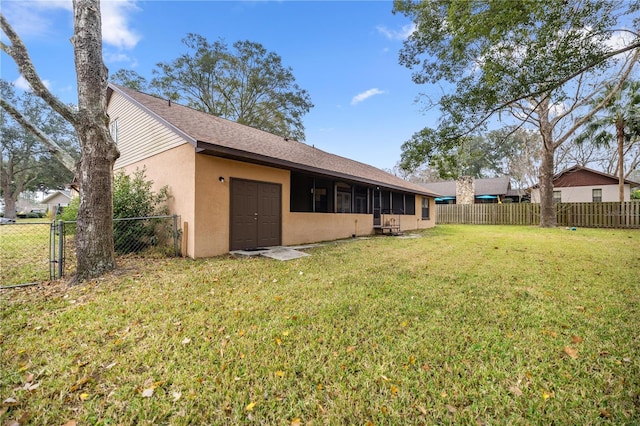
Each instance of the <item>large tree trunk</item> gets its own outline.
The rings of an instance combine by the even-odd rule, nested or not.
[[[113,241],[113,228],[112,177],[113,165],[119,154],[109,133],[106,106],[107,71],[102,59],[101,23],[99,0],[74,0],[75,31],[72,40],[74,47],[78,89],[78,117],[75,126],[82,147],[79,179],[80,187],[80,203],[78,215],[76,248],[77,256],[77,268],[76,281],[98,276],[115,268],[115,257]]]
[[[624,119],[616,120],[617,147],[618,149],[618,167],[619,189],[619,202],[625,202],[624,195],[624,150],[624,124],[625,126]]]
[[[555,150],[555,145],[553,139],[553,127],[549,120],[549,99],[545,98],[538,106],[540,121],[540,132],[543,142],[541,156],[541,162],[539,174],[540,202],[540,227],[548,228],[557,226],[555,207],[553,199],[554,154]]]

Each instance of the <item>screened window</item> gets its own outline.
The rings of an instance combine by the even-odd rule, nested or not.
[[[602,202],[602,189],[592,189],[592,201],[595,202]]]
[[[405,194],[404,196],[405,214],[408,215],[415,215],[415,196],[411,194]]]
[[[364,187],[357,187],[356,185],[354,192],[355,196],[354,209],[354,213],[368,213],[367,204],[368,206],[368,189]]]
[[[561,195],[561,191],[553,191],[553,202],[556,203],[561,203],[562,199]]]
[[[290,203],[290,210],[293,212],[313,212],[314,204],[314,181],[313,177],[294,173],[291,173],[291,180]]]
[[[118,138],[119,134],[118,129],[118,119],[115,119],[111,121],[109,126],[110,134],[113,140],[116,145],[118,144]]]
[[[429,199],[425,197],[422,198],[421,207],[421,211],[422,209],[421,215],[422,219],[426,220],[430,219],[429,213]]]
[[[351,213],[352,209],[352,193],[351,186],[347,184],[343,183],[337,183],[336,186],[337,196],[336,201],[337,205],[336,212],[339,213]]]

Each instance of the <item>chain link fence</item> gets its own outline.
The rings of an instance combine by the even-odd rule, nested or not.
[[[69,276],[75,272],[76,264],[76,222],[59,221],[50,223],[14,223],[0,226],[0,286],[5,287],[26,284]],[[114,219],[114,248],[117,256],[163,256],[180,256],[181,233],[179,216],[163,216]]]
[[[0,224],[0,286],[7,286],[27,284],[44,281],[50,279],[50,236],[51,224],[47,222],[20,222]]]

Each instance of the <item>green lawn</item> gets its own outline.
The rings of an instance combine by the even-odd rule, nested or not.
[[[16,224],[6,225],[0,225],[0,285],[12,285],[43,281],[49,279],[50,255],[50,222],[46,222],[46,219],[19,219]]]
[[[83,424],[277,424],[467,424],[471,425],[640,424],[640,231],[539,229],[534,227],[439,226],[415,239],[383,237],[332,244],[307,251],[313,256],[284,263],[264,258],[240,259],[225,257],[196,261],[180,259],[121,259],[121,269],[108,277],[70,289],[58,283],[1,292],[0,359],[1,424],[27,417],[31,423],[61,425],[70,420]]]

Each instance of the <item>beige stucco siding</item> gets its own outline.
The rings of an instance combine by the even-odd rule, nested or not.
[[[194,207],[195,199],[195,159],[196,155],[193,147],[189,144],[184,144],[168,150],[149,158],[120,168],[115,171],[123,170],[126,174],[132,174],[137,169],[145,168],[146,179],[153,181],[153,190],[156,191],[163,186],[167,185],[171,196],[169,203],[170,213],[180,215],[181,225],[184,232],[184,222],[188,223],[187,231],[183,236],[187,243],[187,252],[182,254],[193,257],[195,251],[194,244],[196,240],[194,223],[195,215]]]
[[[115,164],[115,169],[121,168],[187,143],[186,140],[118,93],[113,91],[108,108],[108,113],[111,123],[117,122],[117,142],[121,155]]]
[[[201,154],[196,154],[195,207],[195,224],[196,242],[194,257],[208,257],[223,254],[229,252],[230,214],[230,181],[234,178],[274,183],[282,185],[283,231],[286,226],[284,213],[289,210],[289,172],[285,170],[215,157]],[[220,182],[219,177],[224,177],[225,182]]]
[[[233,178],[280,184],[282,189],[282,245],[292,245],[346,238],[352,235],[369,235],[373,233],[373,217],[369,214],[342,214],[290,212],[290,171],[231,160],[196,153],[195,158],[196,169],[195,180],[195,212],[193,232],[196,241],[190,256],[195,257],[208,257],[228,253],[230,244],[230,183]],[[435,225],[435,201],[430,199],[431,220],[421,220],[421,197],[416,195],[416,215],[404,215],[401,219],[402,230],[424,229]],[[220,177],[224,178],[224,182],[220,182]]]
[[[617,184],[615,185],[578,186],[576,187],[566,187],[554,188],[554,191],[561,191],[561,202],[565,203],[584,202],[593,202],[592,193],[593,189],[602,189],[602,202],[619,202],[619,189]],[[531,203],[540,203],[540,192],[537,188],[532,190],[531,197]],[[630,185],[626,184],[624,187],[624,201],[630,201]]]

